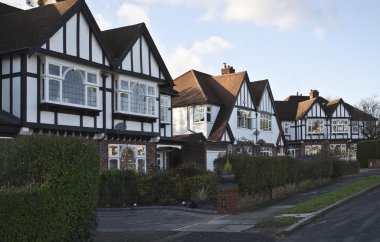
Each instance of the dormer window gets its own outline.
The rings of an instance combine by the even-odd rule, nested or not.
[[[42,82],[41,89],[42,95],[42,101],[44,102],[67,105],[69,106],[82,107],[96,109],[98,105],[98,75],[94,72],[77,67],[72,67],[64,64],[60,64],[51,62],[47,62],[46,64],[47,70],[42,72],[47,74],[41,77]]]
[[[124,79],[120,79],[117,81],[116,96],[116,111],[120,113],[132,114],[148,116],[157,116],[156,104],[157,106],[157,86],[153,85],[143,82],[126,80]]]
[[[308,120],[307,123],[307,130],[308,134],[324,134],[325,130],[325,124],[324,120],[320,119],[315,119],[317,120]]]

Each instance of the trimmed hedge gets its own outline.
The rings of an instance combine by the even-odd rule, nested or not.
[[[357,159],[359,162],[361,167],[364,168],[368,168],[368,159],[372,158],[379,159],[380,159],[380,140],[366,140],[368,141],[363,141],[358,143],[357,148]]]
[[[30,136],[18,137],[12,140],[0,141],[1,156],[0,160],[3,178],[0,182],[1,187],[0,196],[0,241],[89,241],[96,222],[96,205],[98,196],[99,180],[99,170],[100,158],[97,149],[91,144],[84,140],[75,138],[46,136]]]
[[[241,194],[244,195],[249,194],[253,194],[258,192],[269,191],[271,197],[273,188],[284,186],[290,184],[296,184],[302,181],[309,180],[315,180],[323,178],[336,178],[342,176],[346,173],[347,162],[321,156],[312,160],[297,160],[291,157],[286,156],[276,157],[254,157],[243,154],[237,154],[235,155],[229,155],[228,157],[232,165],[232,169],[235,174],[235,180],[239,185]],[[223,166],[226,162],[226,157],[220,157],[214,161],[217,173],[221,174]]]
[[[209,191],[209,199],[215,198],[217,179],[215,173],[192,168],[181,168],[172,170],[160,171],[156,171],[145,174],[139,173],[129,170],[111,170],[102,172],[100,180],[99,200],[98,207],[126,207],[133,206],[134,202],[140,205],[153,205],[151,204],[167,205],[176,204],[183,201],[193,201],[196,193],[203,189],[207,189]]]

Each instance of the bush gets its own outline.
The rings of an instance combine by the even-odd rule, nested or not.
[[[372,158],[376,158],[376,141],[372,141],[368,140],[369,141],[363,141],[358,143],[357,148],[357,159],[359,162],[361,167],[364,168],[368,168],[368,159]],[[380,157],[380,156],[378,157],[379,159]]]
[[[1,181],[2,185],[0,196],[0,241],[83,241],[90,240],[96,219],[96,206],[99,183],[99,166],[100,158],[97,149],[91,144],[81,139],[46,136],[27,136],[14,138],[14,140],[0,141],[0,145],[2,152],[1,167],[5,168],[3,175],[7,178]]]
[[[172,170],[162,171],[156,171],[144,174],[129,170],[114,170],[102,172],[99,194],[99,207],[127,207],[136,203],[140,205],[150,205],[154,204],[167,205],[177,204],[183,201],[190,201],[197,196],[197,193],[203,189],[207,189],[207,193],[210,199],[215,198],[216,181],[217,181],[215,173],[187,167]]]

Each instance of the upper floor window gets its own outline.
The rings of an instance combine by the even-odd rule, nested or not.
[[[325,130],[325,124],[324,120],[307,120],[307,130],[309,134],[323,134]]]
[[[237,120],[238,126],[239,128],[243,128],[252,129],[252,112],[250,111],[242,110],[238,110],[237,113]]]
[[[289,135],[290,133],[290,123],[288,122],[284,122],[283,125],[283,130],[285,135]]]
[[[156,86],[140,82],[124,80],[122,79],[117,82],[116,108],[118,112],[121,112],[137,114],[142,114],[152,116],[156,116]]]
[[[359,133],[359,122],[357,121],[352,121],[352,133]]]
[[[166,96],[161,96],[160,99],[160,119],[162,123],[170,123],[170,110],[169,112],[170,104],[170,97]]]
[[[194,109],[194,123],[200,123],[205,121],[206,120],[207,122],[211,122],[211,108],[210,106],[200,105],[196,105]]]
[[[49,102],[60,104],[67,104],[71,106],[76,106],[90,108],[97,108],[98,102],[98,77],[95,73],[82,69],[54,63],[47,62],[47,71],[43,70],[42,84],[41,86],[42,100]]]
[[[272,129],[272,122],[271,117],[272,119],[271,115],[267,114],[261,114],[260,117],[260,127],[261,131],[271,131]]]
[[[347,133],[349,129],[349,121],[347,120],[332,120],[332,133]]]

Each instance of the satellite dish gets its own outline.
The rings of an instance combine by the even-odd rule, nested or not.
[[[38,6],[38,0],[26,0],[26,4],[30,7],[34,7]]]
[[[119,131],[125,131],[126,129],[127,128],[125,123],[123,122],[119,122],[119,123],[115,125],[115,129]]]

